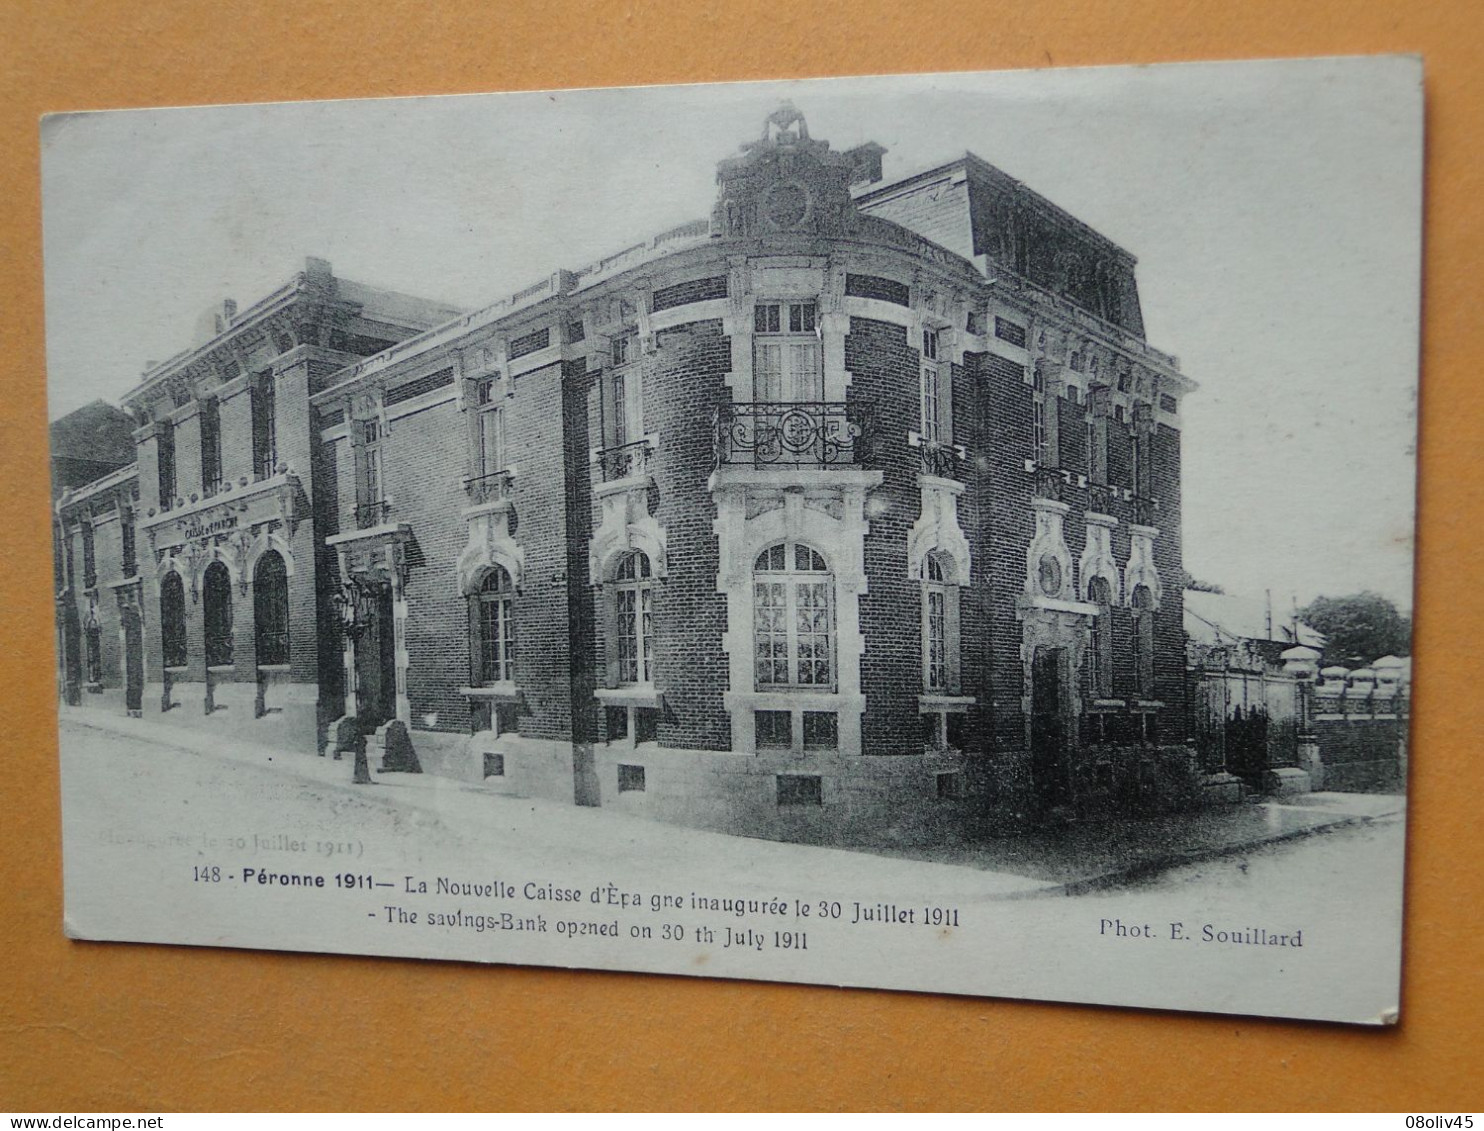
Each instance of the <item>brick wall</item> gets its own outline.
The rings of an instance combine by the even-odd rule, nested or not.
[[[1184,742],[1189,730],[1189,713],[1186,703],[1189,688],[1185,677],[1185,644],[1183,610],[1183,566],[1181,516],[1181,433],[1166,425],[1159,425],[1151,448],[1151,490],[1158,505],[1156,524],[1161,532],[1154,545],[1154,558],[1162,583],[1161,605],[1155,617],[1155,674],[1156,698],[1165,704],[1159,719],[1160,741],[1166,743]]]
[[[664,746],[719,750],[731,748],[730,718],[722,703],[729,686],[728,661],[720,646],[727,624],[725,597],[717,590],[719,548],[713,525],[717,510],[707,487],[715,455],[708,407],[728,400],[725,378],[730,370],[731,346],[718,321],[705,321],[665,331],[653,365],[645,366],[644,405],[646,430],[659,434],[659,446],[654,474],[658,489],[655,516],[668,533],[668,580],[657,586],[655,601],[655,683],[666,695],[666,708],[660,722],[659,742]]]
[[[922,736],[918,699],[922,690],[921,623],[921,585],[908,577],[907,537],[921,510],[918,451],[907,444],[908,432],[920,429],[919,376],[921,360],[902,327],[855,317],[845,341],[845,368],[852,374],[847,396],[848,403],[866,408],[874,418],[866,468],[883,472],[883,482],[868,498],[870,529],[863,552],[869,592],[860,598],[860,625],[867,644],[861,663],[861,688],[867,700],[862,730],[863,754],[921,754]]]
[[[993,751],[1002,756],[1000,768],[1013,778],[1025,745],[1025,725],[1022,704],[1023,667],[1020,655],[1022,628],[1015,611],[1025,577],[1025,552],[1034,531],[1031,503],[1031,479],[1023,468],[1034,447],[1031,386],[1019,379],[989,374],[986,355],[973,356],[980,392],[978,400],[984,446],[976,455],[979,468],[973,485],[982,525],[974,534],[982,565],[981,584],[987,585],[986,601],[990,623],[989,694],[992,703]]]
[[[458,591],[454,564],[467,539],[467,526],[459,511],[468,504],[462,489],[464,424],[453,400],[390,421],[381,442],[384,492],[392,500],[389,521],[410,524],[413,540],[406,548],[408,571],[405,592],[407,602],[406,645],[409,656],[406,682],[413,727],[443,730],[468,730],[467,703],[457,690],[469,683],[469,637],[466,600]],[[352,462],[348,440],[335,445],[344,450],[344,465]],[[353,516],[346,515],[347,529],[354,529]],[[517,635],[517,649],[522,647],[524,637]],[[352,475],[341,482],[355,483]]]

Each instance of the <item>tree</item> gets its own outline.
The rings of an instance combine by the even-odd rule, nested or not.
[[[1326,636],[1325,657],[1326,662],[1355,667],[1364,666],[1385,655],[1410,655],[1412,626],[1410,618],[1402,615],[1391,601],[1374,592],[1365,592],[1341,597],[1318,597],[1300,612],[1301,619]]]
[[[1182,570],[1183,589],[1214,594],[1225,594],[1225,588],[1217,583],[1198,579],[1185,570]]]

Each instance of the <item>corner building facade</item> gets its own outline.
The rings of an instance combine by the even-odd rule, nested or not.
[[[719,165],[713,213],[576,271],[560,270],[518,293],[312,377],[291,426],[304,434],[316,543],[294,553],[320,566],[299,616],[318,625],[316,663],[290,678],[315,684],[324,747],[414,748],[422,767],[514,794],[541,795],[735,833],[833,844],[924,840],[1153,805],[1201,791],[1187,746],[1180,543],[1180,399],[1191,387],[1174,360],[1145,343],[1130,254],[972,155],[901,182],[882,182],[880,146],[835,152],[786,107],[740,155]]]
[[[920,838],[1116,808],[1189,776],[1180,600],[1179,398],[1191,387],[1172,359],[1144,343],[1130,255],[975,157],[892,186],[881,183],[879,147],[835,153],[786,110],[741,155],[720,165],[714,213],[577,271],[561,271],[505,300],[349,367],[313,398],[326,482],[338,484],[337,530],[328,537],[341,585],[361,593],[373,627],[344,636],[346,718],[403,722],[424,766],[514,793],[535,793],[749,835],[833,842]]]

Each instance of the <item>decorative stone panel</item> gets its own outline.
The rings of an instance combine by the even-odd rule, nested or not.
[[[1152,608],[1159,609],[1161,600],[1161,581],[1154,559],[1154,542],[1160,532],[1156,528],[1134,524],[1130,526],[1130,537],[1131,543],[1130,558],[1124,570],[1124,600],[1131,605],[1135,590],[1139,585],[1147,586],[1151,596]]]
[[[908,576],[913,580],[922,580],[924,576],[924,563],[928,554],[936,550],[948,555],[954,562],[954,583],[967,586],[971,579],[971,558],[969,545],[959,521],[957,499],[965,490],[964,484],[954,480],[924,475],[920,479],[922,499],[920,516],[908,535]]]
[[[1085,515],[1086,543],[1078,565],[1078,596],[1083,601],[1089,600],[1090,581],[1097,576],[1106,581],[1114,603],[1118,603],[1122,580],[1112,551],[1111,540],[1112,529],[1117,525],[1117,519],[1111,516],[1089,511]]]

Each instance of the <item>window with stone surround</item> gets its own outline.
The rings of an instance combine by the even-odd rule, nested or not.
[[[760,554],[754,566],[754,640],[755,684],[758,689],[793,688],[834,690],[833,580],[824,556],[800,542],[776,544]]]
[[[201,484],[203,496],[210,497],[216,494],[222,486],[222,458],[219,402],[214,396],[201,400],[199,415],[201,446]]]
[[[649,685],[652,681],[653,608],[653,583],[649,558],[643,552],[635,551],[624,556],[616,567],[613,591],[615,631],[618,665],[618,680],[621,685]]]
[[[754,307],[753,375],[755,403],[818,403],[824,400],[823,375],[816,302],[761,302]]]
[[[1089,640],[1087,656],[1088,690],[1092,699],[1109,698],[1112,693],[1113,642],[1110,623],[1112,600],[1111,589],[1106,579],[1096,575],[1087,582],[1087,603],[1097,606],[1097,613],[1089,620]]]
[[[80,529],[83,551],[84,589],[94,589],[98,583],[96,560],[94,527],[91,517],[84,519],[80,525]]]
[[[1136,694],[1142,698],[1150,698],[1154,693],[1154,613],[1151,590],[1146,586],[1137,585],[1130,598],[1133,611],[1133,644]]]
[[[958,587],[953,583],[953,562],[944,554],[934,551],[925,559],[922,592],[923,688],[929,694],[953,694],[958,665],[957,610]]]
[[[202,592],[206,663],[209,668],[230,666],[233,662],[233,617],[231,577],[227,566],[219,561],[214,561],[206,567],[203,579]]]
[[[504,415],[502,406],[485,402],[478,406],[478,447],[477,475],[482,479],[496,474],[504,470],[506,466],[504,431]]]
[[[503,567],[495,566],[487,572],[477,593],[470,598],[471,655],[473,660],[473,679],[476,686],[490,686],[514,682],[513,602],[514,588],[510,575]]]
[[[157,479],[160,510],[164,512],[173,509],[176,497],[176,472],[174,427],[171,421],[165,420],[158,425],[156,448],[157,454]]]
[[[269,479],[275,472],[277,463],[276,440],[276,392],[274,375],[270,372],[259,377],[253,382],[250,393],[252,422],[252,449],[254,477],[259,480]]]
[[[379,420],[374,418],[355,422],[356,501],[356,526],[362,530],[380,525],[386,519],[388,508],[385,492],[384,473],[383,430]]]
[[[185,667],[187,663],[187,640],[184,585],[180,573],[171,570],[161,582],[160,598],[163,664],[168,669]]]
[[[138,573],[135,521],[135,514],[132,508],[125,507],[120,510],[121,548],[121,569],[123,578],[133,577]]]

